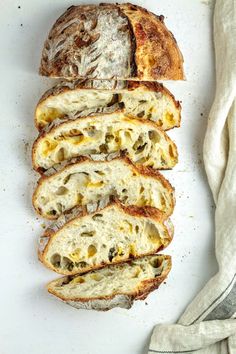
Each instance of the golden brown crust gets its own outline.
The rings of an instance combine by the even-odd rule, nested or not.
[[[164,17],[155,15],[149,11],[139,6],[128,3],[126,4],[109,4],[72,6],[59,18],[53,26],[45,43],[41,61],[40,74],[45,76],[66,78],[70,80],[78,78],[85,78],[110,79],[114,78],[121,79],[146,80],[150,81],[157,80],[184,80],[183,65],[183,58],[175,39],[171,32],[167,29],[164,23]],[[117,18],[123,18],[126,35],[124,35],[125,44],[127,47],[126,55],[130,66],[121,61],[117,62],[124,67],[118,69],[111,66],[109,72],[104,77],[104,69],[102,72],[94,73],[88,70],[85,75],[80,73],[80,62],[73,59],[77,56],[76,45],[80,50],[84,46],[88,46],[98,39],[93,33],[94,28],[92,28],[92,36],[89,32],[89,40],[85,40],[80,31],[80,26],[84,26],[78,20],[83,21],[92,16],[96,29],[96,16],[98,17],[99,12],[104,10],[116,12]],[[75,37],[74,42],[70,40],[70,46],[66,49],[60,43],[65,42],[66,36]],[[53,55],[50,47],[54,49],[57,43],[59,48]]]
[[[162,79],[179,80],[184,80],[183,65],[183,58],[173,34],[167,29],[164,23],[164,16],[157,16],[145,9],[139,6],[128,3],[119,5],[122,10],[129,19],[132,26],[136,41],[136,48],[135,59],[138,71],[136,77],[140,80],[158,80]]]
[[[174,192],[174,188],[166,178],[159,172],[150,168],[139,165],[139,166],[134,165],[127,157],[119,157],[114,160],[122,160],[126,163],[132,168],[134,172],[137,172],[148,178],[150,178],[150,177],[155,179],[160,180],[163,185],[173,196],[173,202],[171,210],[173,210],[175,205]],[[38,208],[35,207],[35,203],[36,197],[38,190],[42,183],[46,180],[53,179],[55,175],[56,176],[63,172],[63,171],[71,166],[73,166],[76,164],[80,165],[87,162],[91,162],[94,164],[109,163],[106,161],[93,161],[92,159],[85,157],[80,157],[77,163],[73,163],[69,164],[63,168],[61,170],[50,176],[48,176],[42,175],[38,181],[37,186],[33,194],[32,199],[32,203],[36,212],[40,215],[50,220],[55,220],[56,218],[55,216],[51,215],[43,215],[42,211]]]
[[[109,300],[113,298],[118,295],[126,295],[130,298],[131,302],[133,300],[142,300],[146,298],[153,290],[157,289],[160,285],[167,277],[171,269],[172,264],[171,260],[171,256],[167,255],[162,255],[160,254],[159,256],[164,258],[168,263],[167,267],[165,269],[162,274],[154,279],[150,280],[146,280],[142,281],[143,286],[139,288],[137,292],[133,293],[132,295],[124,293],[118,293],[112,296],[95,297],[87,298],[76,298],[74,299],[70,298],[66,298],[62,295],[59,296],[56,292],[49,288],[49,287],[51,283],[52,282],[48,283],[47,288],[48,292],[54,295],[64,301],[87,302],[95,300]],[[58,279],[61,283],[66,282],[67,282],[73,279],[76,275],[72,276],[66,276],[59,279]],[[128,264],[132,262],[132,260],[125,262],[122,263],[128,263]],[[108,267],[112,267],[114,265],[110,266]]]

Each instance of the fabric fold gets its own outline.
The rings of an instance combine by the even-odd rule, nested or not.
[[[234,0],[217,0],[214,12],[214,38],[216,62],[216,95],[209,116],[203,151],[204,163],[209,183],[216,206],[215,219],[215,250],[219,271],[206,285],[187,308],[177,324],[171,325],[158,325],[154,328],[148,353],[190,353],[213,354],[236,354],[236,303],[236,4]]]

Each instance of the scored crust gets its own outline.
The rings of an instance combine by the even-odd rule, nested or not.
[[[147,261],[153,257],[160,258],[165,265],[163,266],[161,274],[152,279],[143,280],[141,285],[131,293],[118,293],[108,296],[104,296],[85,298],[80,297],[76,298],[72,298],[58,293],[56,288],[62,286],[70,281],[77,276],[66,276],[53,281],[48,284],[47,287],[48,292],[57,297],[64,302],[78,309],[92,309],[102,311],[106,311],[111,309],[115,307],[120,307],[128,309],[132,307],[134,300],[143,300],[153,291],[159,287],[161,283],[165,280],[169,273],[171,269],[171,257],[167,255],[159,255],[155,256],[147,256],[143,258]],[[132,266],[132,260],[124,263]],[[115,269],[116,265],[107,267]],[[85,274],[89,274],[89,272]]]
[[[141,97],[141,92],[150,93],[150,97],[154,98],[152,94],[161,95],[156,98],[156,105],[160,105],[160,100],[162,100],[164,106],[163,98],[165,101],[167,106],[165,112],[172,116],[172,120],[167,123],[162,119],[166,118],[162,116],[158,116],[158,120],[155,124],[165,130],[180,126],[181,114],[181,106],[179,101],[176,101],[174,95],[165,87],[161,83],[144,81],[126,81],[104,80],[100,81],[96,80],[82,80],[80,79],[73,82],[63,81],[46,91],[40,99],[36,107],[34,116],[36,128],[40,131],[45,125],[42,120],[42,113],[49,115],[53,111],[53,117],[50,121],[60,118],[75,119],[76,116],[94,115],[101,111],[101,113],[106,110],[113,112],[120,109],[122,105],[125,113],[127,109],[125,105],[123,95],[127,95],[128,92],[133,94],[129,97],[137,100],[133,102],[134,108],[139,102],[136,97]],[[111,101],[99,105],[99,100],[98,98],[97,108],[94,104],[94,108],[86,109],[82,111],[73,113],[65,113],[66,109],[65,107],[70,105],[70,101],[67,104],[66,101],[71,97],[71,101],[77,99],[79,100],[81,94],[88,95],[91,91],[94,95],[105,94],[111,96]],[[134,117],[138,117],[138,113],[134,113]],[[143,109],[143,105],[140,106],[140,112]],[[151,114],[150,120],[154,121]],[[160,109],[154,105],[154,109]],[[68,106],[68,112],[72,109]],[[62,105],[65,102],[63,106],[64,113],[62,110]],[[153,109],[151,105],[149,109]]]
[[[173,80],[184,80],[183,67],[183,57],[179,49],[176,41],[172,33],[167,28],[164,23],[164,16],[158,16],[154,14],[142,7],[128,3],[118,5],[128,18],[132,26],[136,41],[136,46],[135,59],[137,67],[137,78],[140,80],[162,80],[166,79]]]
[[[71,6],[54,24],[44,45],[40,69],[40,74],[45,76],[65,78],[71,80],[78,78],[138,80],[145,80],[150,81],[163,79],[170,80],[180,80],[184,79],[183,68],[183,57],[171,32],[165,26],[163,16],[157,16],[141,7],[127,3],[128,4],[108,4]]]

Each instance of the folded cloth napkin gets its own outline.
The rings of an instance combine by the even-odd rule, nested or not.
[[[158,325],[154,328],[149,348],[149,354],[158,353],[190,353],[213,354],[236,354],[236,315],[236,0],[216,0],[214,15],[214,38],[216,62],[216,93],[213,105],[210,112],[207,130],[204,143],[204,163],[210,186],[216,206],[215,221],[215,250],[219,268],[218,273],[211,279],[188,307],[176,325]]]

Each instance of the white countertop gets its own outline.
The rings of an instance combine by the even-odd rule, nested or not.
[[[176,321],[186,306],[207,281],[216,271],[217,267],[214,255],[213,203],[204,172],[202,160],[202,144],[206,126],[207,118],[214,94],[214,60],[211,29],[212,11],[211,1],[167,0],[159,0],[133,1],[156,13],[165,15],[167,25],[174,34],[184,55],[187,82],[165,83],[183,104],[182,127],[169,132],[179,147],[179,163],[174,170],[164,173],[175,187],[177,203],[173,219],[175,226],[175,236],[173,242],[164,252],[173,256],[173,268],[166,283],[148,297],[146,301],[137,301],[131,310],[116,309],[103,313],[75,309],[66,305],[47,294],[44,285],[58,275],[44,268],[37,260],[36,247],[38,237],[42,231],[43,220],[38,220],[31,206],[31,196],[37,175],[32,172],[30,157],[30,146],[37,133],[33,123],[33,115],[35,104],[44,90],[52,85],[52,81],[37,75],[42,45],[51,24],[73,2],[64,0],[17,0],[1,0],[0,22],[1,26],[0,44],[1,56],[0,102],[1,106],[0,121],[0,142],[1,146],[0,163],[1,172],[0,191],[1,208],[0,257],[1,272],[0,277],[1,290],[0,305],[0,354],[144,354],[154,324]],[[79,0],[77,4],[87,2]]]

